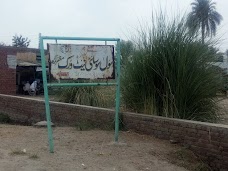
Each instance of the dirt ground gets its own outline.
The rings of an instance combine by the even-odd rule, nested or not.
[[[55,153],[49,153],[47,139],[47,128],[36,128],[31,126],[5,125],[0,123],[0,171],[71,171],[75,170],[79,171],[83,170],[94,171],[183,171],[188,170],[179,166],[183,163],[182,159],[176,159],[173,154],[179,150],[179,153],[181,147],[175,144],[170,144],[170,142],[157,139],[149,136],[141,135],[131,132],[120,132],[120,145],[112,144],[114,136],[113,131],[103,131],[99,130],[81,131],[74,127],[55,127],[53,130],[55,148],[54,149]],[[177,157],[181,155],[182,151]]]

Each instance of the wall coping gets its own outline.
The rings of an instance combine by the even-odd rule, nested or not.
[[[204,126],[208,126],[222,128],[227,128],[228,130],[228,125],[215,123],[204,122],[198,121],[189,120],[181,119],[174,118],[170,118],[159,116],[150,115],[139,113],[127,112],[123,112],[123,114],[133,115],[138,117],[142,117],[150,119],[151,118],[164,120],[169,121],[181,122],[183,123],[196,124]]]

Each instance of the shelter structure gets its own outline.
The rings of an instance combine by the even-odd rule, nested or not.
[[[0,46],[0,94],[11,94],[9,95],[23,94],[23,87],[24,83],[29,82],[31,82],[30,83],[36,79],[42,80],[41,58],[40,51],[39,49],[31,48],[24,48],[9,46]],[[46,60],[46,64],[47,64],[48,56],[47,51],[45,51]],[[46,65],[47,69],[49,67]]]

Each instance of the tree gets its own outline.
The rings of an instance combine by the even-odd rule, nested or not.
[[[4,42],[0,42],[0,46],[7,46]]]
[[[23,47],[27,48],[29,46],[30,42],[30,39],[29,41],[27,37],[25,38],[21,35],[19,36],[15,35],[14,37],[13,35],[12,44],[14,47]]]
[[[191,32],[192,31],[194,33],[201,31],[202,41],[203,44],[205,39],[205,38],[209,36],[215,36],[217,28],[217,24],[218,25],[221,23],[222,17],[216,10],[216,3],[211,0],[195,0],[192,4],[191,2],[192,10],[188,15],[187,18],[187,25]]]

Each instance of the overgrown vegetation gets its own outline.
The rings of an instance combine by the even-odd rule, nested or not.
[[[68,103],[73,103],[77,104],[93,106],[100,107],[113,108],[115,105],[115,87],[69,87],[71,88],[66,88],[62,89],[60,93],[59,92],[60,101]]]
[[[122,56],[121,96],[122,100],[121,103],[125,105],[127,110],[167,117],[193,120],[215,122],[217,118],[216,113],[218,110],[216,99],[216,94],[218,90],[223,88],[221,76],[221,71],[213,64],[221,55],[213,42],[202,42],[198,35],[193,35],[190,28],[186,26],[187,21],[190,22],[186,18],[170,20],[167,19],[166,16],[162,14],[153,18],[151,25],[140,28],[132,41],[121,41],[122,48],[121,52]],[[75,87],[71,88],[63,88],[60,94],[60,101],[64,102],[101,107],[114,108],[115,104],[115,88],[107,87]]]
[[[215,61],[217,56],[216,52],[209,50],[215,45],[210,42],[204,43],[188,33],[185,19],[168,21],[163,14],[159,17],[153,18],[151,26],[141,27],[134,39],[135,51],[132,55],[131,61],[126,64],[124,71],[122,71],[122,94],[123,100],[127,108],[132,110],[138,112],[168,117],[204,121],[215,121],[217,108],[216,101],[216,92],[221,85],[221,81],[217,71],[213,65],[212,61]]]

